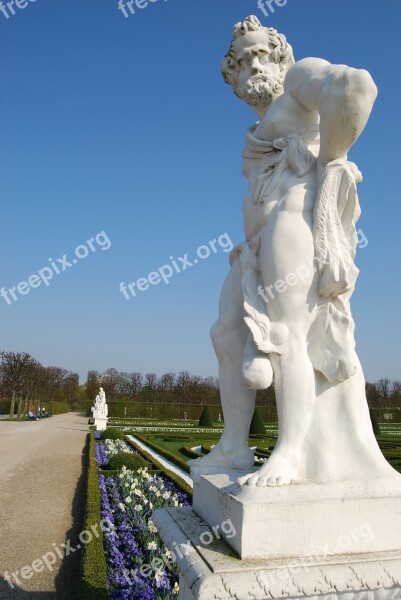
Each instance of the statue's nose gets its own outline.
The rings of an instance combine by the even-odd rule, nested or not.
[[[258,57],[255,56],[252,61],[251,70],[252,68],[252,74],[254,75],[263,73],[263,69],[258,58]]]

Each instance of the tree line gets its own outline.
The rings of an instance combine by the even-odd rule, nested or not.
[[[67,402],[71,411],[80,403],[79,375],[59,367],[45,367],[28,353],[2,351],[0,357],[0,404],[9,410],[10,419],[17,413],[17,417],[25,415],[31,407],[37,414],[40,408],[51,402]]]
[[[387,378],[384,378],[373,384],[369,383],[366,384],[366,391],[369,407],[381,409],[390,408],[401,408],[401,381],[395,380],[391,380]]]
[[[138,372],[120,372],[112,368],[102,374],[93,370],[88,372],[86,387],[86,397],[94,399],[100,386],[103,386],[108,401],[120,400],[151,403],[199,404],[220,404],[220,399],[217,377],[203,377],[196,375],[192,375],[187,371],[182,371],[178,373],[168,372],[159,377],[153,372],[142,374]]]
[[[0,408],[7,405],[10,415],[24,415],[32,405],[36,409],[53,401],[67,403],[70,410],[87,410],[94,402],[100,386],[104,388],[107,400],[112,402],[119,400],[150,403],[216,405],[220,404],[219,383],[217,378],[192,375],[186,370],[178,373],[168,372],[159,377],[153,372],[142,374],[138,372],[120,372],[113,367],[102,373],[93,369],[88,372],[87,381],[80,386],[78,374],[56,366],[45,367],[27,352],[0,352]],[[366,383],[367,398],[370,408],[401,408],[401,381],[381,378],[377,383]],[[256,405],[273,408],[276,404],[274,386],[266,390],[258,391]]]

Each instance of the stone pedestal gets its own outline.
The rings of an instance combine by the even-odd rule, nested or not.
[[[227,542],[241,558],[251,559],[264,558],[300,558],[323,553],[334,555],[395,551],[401,549],[401,476],[394,471],[394,476],[365,480],[349,480],[332,484],[316,484],[308,482],[279,487],[241,487],[236,483],[239,471],[228,471],[224,474],[195,474],[193,468],[194,488],[193,509],[212,527],[219,527],[229,517],[236,532],[235,536],[228,537],[221,531]]]
[[[239,487],[235,480],[243,473],[234,470],[221,474],[202,473],[199,469],[191,469],[194,480],[194,509],[172,509],[155,511],[153,519],[167,547],[175,554],[180,574],[180,600],[266,600],[288,598],[299,600],[401,600],[401,477],[396,473],[391,477],[367,481],[357,480],[326,484],[302,483],[273,488]]]
[[[95,420],[96,431],[102,431],[106,430],[107,426],[108,418],[106,417],[96,417]]]
[[[288,598],[299,600],[401,600],[401,550],[392,552],[357,554],[347,554],[332,556],[313,556],[301,559],[239,559],[225,541],[214,531],[191,509],[160,509],[154,513],[153,520],[167,546],[175,555],[180,575],[180,600],[267,600]]]

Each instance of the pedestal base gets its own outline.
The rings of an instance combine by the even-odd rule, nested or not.
[[[164,542],[176,558],[180,575],[180,600],[269,600],[286,598],[295,600],[401,600],[401,550],[391,552],[297,558],[287,559],[242,560],[236,557],[233,551],[221,537],[219,531],[213,531],[191,508],[160,509],[154,513],[153,520]]]
[[[102,431],[106,430],[107,426],[108,418],[106,417],[96,417],[95,420],[96,431]]]
[[[236,482],[241,472],[232,470],[222,474],[192,474],[194,481],[193,508],[211,528],[217,529],[239,556],[246,559],[263,559],[299,558],[320,555],[351,555],[397,551],[401,549],[401,476],[394,471],[394,475],[368,480],[349,480],[328,484],[318,484],[307,482],[280,487],[240,487]],[[228,536],[221,525],[229,518],[235,532],[232,536],[230,527],[226,526]]]

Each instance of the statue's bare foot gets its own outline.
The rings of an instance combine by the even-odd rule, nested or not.
[[[244,485],[262,487],[268,486],[270,487],[288,485],[292,483],[297,474],[299,467],[299,457],[293,455],[291,456],[279,451],[274,451],[266,463],[256,472],[240,478],[238,480],[239,485]]]
[[[249,469],[253,467],[254,463],[254,455],[251,449],[247,446],[235,447],[223,446],[222,442],[219,442],[211,451],[211,452],[203,457],[191,460],[187,463],[192,467],[199,467],[206,468],[211,467],[222,468],[245,469]]]

